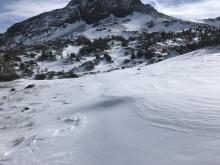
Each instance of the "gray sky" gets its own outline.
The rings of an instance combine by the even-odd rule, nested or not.
[[[166,14],[180,18],[191,20],[196,20],[206,18],[220,17],[220,0],[142,0],[143,2],[147,3],[147,2],[152,4],[154,7],[158,9],[158,11],[162,12]]]
[[[70,0],[0,0],[0,32],[3,32],[10,26],[14,23],[24,20],[32,16],[39,14],[43,12],[48,11],[55,9],[64,7]],[[141,0],[145,3],[150,3],[161,12],[173,16],[184,19],[195,20],[203,18],[215,17],[220,16],[220,0]]]

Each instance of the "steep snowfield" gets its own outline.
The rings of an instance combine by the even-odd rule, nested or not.
[[[100,20],[99,26],[95,27],[91,27],[84,31],[82,34],[92,39],[99,38],[103,38],[109,36],[118,36],[116,35],[122,36],[126,38],[129,36],[134,36],[133,32],[163,32],[163,31],[168,32],[173,31],[171,32],[176,32],[191,28],[192,27],[196,25],[195,23],[191,22],[185,22],[181,20],[174,19],[168,18],[159,18],[148,15],[135,12],[135,13],[124,18],[118,18],[113,16],[108,18],[101,21]]]
[[[14,38],[17,43],[24,42],[24,44],[29,45],[36,43],[42,43],[42,42],[54,40],[58,38],[74,38],[79,35],[84,35],[89,38],[93,39],[100,38],[104,38],[110,36],[122,36],[126,38],[130,36],[134,36],[133,32],[139,33],[140,32],[164,32],[162,31],[168,32],[172,31],[173,32],[181,31],[193,27],[197,26],[198,24],[191,22],[180,20],[173,18],[168,18],[154,17],[150,15],[134,12],[134,13],[123,18],[119,18],[114,16],[111,16],[107,18],[102,20],[95,24],[86,24],[85,21],[81,21],[70,24],[66,24],[66,26],[57,28],[52,28],[48,30],[41,34],[35,36],[29,37],[26,35],[19,35]]]
[[[91,27],[91,26],[85,30],[82,34],[92,39],[99,38],[103,38],[109,36],[118,36],[116,35],[122,36],[126,38],[129,36],[135,35],[131,32],[164,32],[162,31],[168,32],[173,31],[171,32],[176,32],[191,28],[191,27],[196,26],[196,24],[192,22],[185,22],[181,20],[174,19],[168,18],[159,18],[148,15],[135,12],[135,13],[124,18],[118,18],[113,16],[108,18],[101,21],[97,27]],[[73,36],[75,35],[73,32]]]
[[[1,94],[0,105],[0,164],[7,165],[25,165],[29,164],[34,165],[104,165],[137,165],[155,164],[172,165],[176,164],[181,165],[189,164],[198,165],[218,165],[220,161],[220,76],[220,56],[219,49],[204,49],[173,58],[156,64],[129,69],[114,71],[109,73],[86,76],[76,79],[66,80],[38,81],[22,80],[9,83],[0,83],[0,90]],[[24,89],[28,84],[34,84],[35,88]],[[16,92],[9,92],[12,87],[16,88]]]

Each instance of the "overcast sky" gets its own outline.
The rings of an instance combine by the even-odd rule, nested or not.
[[[21,21],[32,16],[39,14],[43,12],[48,11],[55,9],[64,7],[70,0],[0,0],[0,32],[4,32],[9,26],[16,22]],[[196,20],[204,18],[216,17],[220,16],[220,0],[141,0],[145,3],[150,3],[161,12],[173,16],[180,18],[192,20]]]

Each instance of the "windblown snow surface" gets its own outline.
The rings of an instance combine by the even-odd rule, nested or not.
[[[220,56],[219,49],[204,49],[180,56],[155,64],[94,75],[90,75],[75,79],[44,81],[21,80],[8,83],[1,83],[0,88],[1,95],[0,104],[0,165],[105,165],[175,165],[219,165],[220,161],[220,69]],[[24,89],[29,84],[35,84],[34,88]],[[15,92],[10,92],[10,88],[16,88]]]

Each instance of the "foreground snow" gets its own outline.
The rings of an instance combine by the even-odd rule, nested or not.
[[[32,81],[22,80],[9,83],[1,83],[0,88],[1,92],[0,107],[0,164],[9,165],[30,165],[69,165],[73,164],[78,165],[137,165],[155,164],[172,165],[176,164],[181,165],[189,164],[198,165],[218,165],[220,161],[220,76],[220,54],[218,49],[202,50],[181,56],[169,59],[160,63],[142,67],[116,71],[109,73],[87,76],[78,79],[46,81]],[[34,84],[35,88],[24,89],[28,84]],[[9,92],[12,87],[16,88],[16,92]]]

